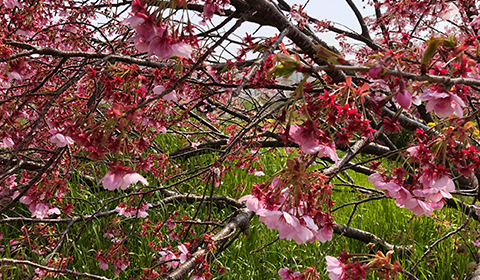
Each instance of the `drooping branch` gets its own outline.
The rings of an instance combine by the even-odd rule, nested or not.
[[[370,36],[368,28],[365,22],[361,13],[355,4],[352,0],[346,0],[348,4],[354,13],[357,19],[357,20],[361,27],[362,32],[361,35],[362,36],[366,38],[370,41],[372,41],[372,40]]]
[[[357,240],[363,242],[367,244],[370,243],[374,243],[382,246],[387,250],[393,250],[397,249],[401,252],[411,250],[411,248],[407,246],[400,246],[391,244],[383,240],[377,236],[372,233],[358,229],[350,227],[344,225],[336,224],[334,227],[334,232],[337,234],[343,234],[343,236]]]
[[[113,62],[117,61],[122,62],[129,64],[132,64],[160,69],[165,68],[163,67],[174,65],[171,63],[158,62],[146,59],[142,59],[124,55],[116,54],[105,53],[95,52],[73,51],[64,51],[57,49],[49,47],[38,47],[31,44],[9,40],[5,43],[15,47],[28,50],[29,51],[17,53],[5,58],[0,58],[0,62],[9,61],[22,57],[30,56],[34,54],[43,55],[47,55],[69,59],[72,58],[101,59],[106,59],[106,61]]]

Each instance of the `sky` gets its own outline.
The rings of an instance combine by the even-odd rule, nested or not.
[[[347,27],[355,31],[360,33],[360,26],[353,12],[345,0],[312,0],[308,1],[304,0],[285,0],[292,6],[296,4],[306,5],[305,11],[312,17],[321,20],[328,20],[336,24],[337,27],[344,29]],[[364,17],[369,16],[374,14],[374,9],[364,1],[360,0],[353,0]],[[318,33],[317,36],[325,41],[329,44],[338,47],[338,43],[335,39],[336,34],[332,32],[325,33]],[[279,32],[272,28],[269,32],[265,30],[265,36],[271,36],[272,32]],[[247,27],[250,29],[253,27]]]
[[[335,24],[339,28],[347,30],[352,30],[360,33],[361,28],[353,12],[345,0],[285,0],[291,6],[298,4],[307,5],[305,10],[310,16],[320,20],[328,20]],[[235,33],[239,41],[245,37],[246,33],[252,34],[257,29],[258,25],[250,23],[244,23]],[[338,41],[334,39],[337,33],[329,32],[315,34],[320,38],[326,42],[326,43],[339,49]],[[369,16],[374,14],[374,10],[371,6],[367,5],[365,1],[359,0],[353,0],[364,17]],[[270,27],[264,27],[254,34],[254,37],[271,37],[279,32],[276,28]],[[208,29],[222,22],[226,17],[214,16],[213,21],[203,28]],[[235,21],[225,27],[225,30],[234,24]],[[233,52],[233,47],[230,48]]]
[[[345,0],[321,0],[299,1],[298,0],[292,1],[286,1],[291,5],[296,4],[300,4],[304,5],[307,1],[306,11],[310,16],[322,20],[328,20],[334,23],[344,25],[337,27],[344,29],[348,29],[344,27],[352,29],[358,33],[361,33],[361,28],[353,12]],[[374,10],[372,6],[366,4],[366,1],[358,0],[353,0],[353,1],[364,17],[369,16],[374,14]],[[327,32],[329,33],[317,34],[318,36],[329,44],[338,47],[335,38],[335,34],[331,32]]]

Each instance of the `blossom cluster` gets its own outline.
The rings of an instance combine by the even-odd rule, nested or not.
[[[167,262],[167,266],[174,268],[183,263],[189,258],[190,254],[187,248],[184,244],[180,244],[178,247],[179,253],[180,251],[180,255],[179,257],[170,250],[166,249],[160,252],[161,257],[160,260],[166,262]]]
[[[424,215],[430,216],[435,209],[441,209],[444,204],[444,198],[452,198],[451,192],[455,191],[455,186],[451,178],[441,172],[429,170],[425,170],[414,182],[413,184],[409,184],[400,176],[389,178],[377,172],[369,176],[368,181],[372,183],[377,189],[385,191],[387,196],[395,199],[397,207],[405,208],[411,210],[414,214],[419,216]],[[402,173],[400,171],[396,173]]]
[[[115,275],[119,276],[120,271],[124,270],[128,267],[130,263],[129,258],[129,254],[128,250],[126,246],[122,245],[119,240],[118,243],[114,244],[109,248],[108,253],[105,253],[101,250],[98,251],[95,258],[99,261],[98,266],[103,270],[107,270],[109,267],[109,261],[113,266],[115,271]]]
[[[398,261],[391,262],[393,251],[389,251],[386,255],[379,250],[376,255],[364,254],[349,254],[346,252],[341,253],[338,258],[328,256],[326,257],[327,265],[327,270],[329,274],[329,278],[332,280],[357,280],[366,279],[366,274],[372,272],[376,272],[376,276],[385,279],[393,279],[402,269],[402,268]],[[356,257],[363,256],[371,258],[366,261],[362,261],[362,265],[359,261],[355,261],[349,260],[356,255]]]
[[[421,96],[422,101],[428,101],[426,105],[427,112],[434,111],[437,116],[441,118],[446,118],[453,114],[460,118],[464,117],[463,116],[463,108],[466,106],[463,100],[457,95],[451,92],[445,92],[434,90],[427,90]]]
[[[292,272],[293,271],[289,268],[282,268],[278,270],[278,274],[281,278],[283,280],[299,280],[316,279],[320,279],[320,274],[316,271],[314,267],[311,267],[306,269],[302,272],[298,271]]]
[[[259,216],[259,220],[264,223],[270,229],[277,229],[279,232],[279,238],[283,239],[292,240],[299,244],[307,242],[312,242],[316,240],[323,242],[331,240],[333,232],[333,224],[331,216],[327,209],[334,204],[330,199],[330,186],[322,184],[322,177],[318,176],[316,183],[310,183],[307,176],[313,175],[305,171],[305,167],[303,163],[297,160],[289,160],[287,163],[287,168],[282,171],[280,176],[275,177],[270,183],[265,183],[260,185],[256,185],[252,191],[252,195],[247,195],[241,198],[240,201],[246,201],[246,205],[248,209],[254,212]]]
[[[145,0],[134,0],[132,3],[132,16],[123,21],[126,24],[135,29],[136,35],[131,39],[135,42],[135,47],[141,52],[148,52],[149,57],[154,54],[161,60],[169,58],[173,56],[180,56],[189,58],[193,49],[192,49],[191,45],[181,41],[173,36],[172,35],[166,22],[162,21],[147,11]]]
[[[290,138],[296,143],[299,144],[302,150],[306,154],[317,154],[318,157],[328,157],[335,162],[339,161],[338,160],[338,156],[335,150],[335,145],[333,141],[327,142],[329,140],[325,133],[317,128],[313,122],[308,121],[302,125],[295,125],[290,127],[289,134]]]
[[[148,210],[151,206],[152,208],[152,204],[148,203],[144,203],[139,207],[128,206],[124,203],[121,203],[120,205],[115,208],[115,210],[119,215],[127,217],[135,217],[144,218],[148,216],[148,213],[145,211]]]

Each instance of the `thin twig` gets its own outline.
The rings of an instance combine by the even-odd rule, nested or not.
[[[19,260],[3,258],[0,258],[0,263],[4,264],[25,265],[38,268],[49,272],[67,274],[72,275],[78,277],[83,277],[92,279],[103,280],[109,280],[111,279],[101,276],[99,276],[87,273],[83,273],[70,270],[66,269],[58,269],[45,266],[32,262],[23,260]]]

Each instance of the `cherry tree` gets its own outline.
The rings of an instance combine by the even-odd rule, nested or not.
[[[317,261],[327,268],[311,267],[301,271],[288,267],[276,267],[277,278],[288,279],[364,279],[370,274],[385,278],[419,279],[414,270],[436,246],[478,220],[480,153],[478,120],[480,81],[479,3],[473,0],[457,1],[438,0],[420,1],[375,0],[364,3],[376,12],[370,16],[351,0],[346,1],[361,28],[358,32],[308,14],[311,3],[290,4],[283,0],[57,1],[34,1],[0,0],[1,21],[0,62],[0,152],[1,274],[5,278],[82,277],[99,280],[128,275],[134,279],[208,279],[225,271],[215,258],[248,232],[254,216],[280,238],[299,244],[331,244]],[[400,208],[408,209],[412,216],[432,216],[446,206],[464,214],[463,222],[429,245],[409,270],[401,266],[397,254],[408,255],[411,248],[390,243],[375,232],[350,226],[358,207],[377,200],[392,200]],[[342,238],[352,238],[378,248],[362,255],[345,252],[335,256],[328,251]],[[364,198],[337,206],[331,194],[341,185],[368,194]],[[85,267],[75,265],[73,253],[80,250],[105,273],[92,273]],[[134,234],[152,257],[149,264],[136,267]],[[283,167],[268,173],[262,159],[265,154],[284,154]],[[255,183],[224,187],[226,180],[241,173],[254,178]],[[349,205],[355,205],[347,224],[338,223],[333,211]],[[246,24],[269,32],[269,36],[257,36],[255,29],[244,35],[238,30]],[[337,34],[338,50],[321,39],[326,31]],[[371,183],[359,186],[349,176],[357,172]],[[186,211],[188,205],[194,205],[194,211]],[[480,242],[472,237],[473,246]]]

